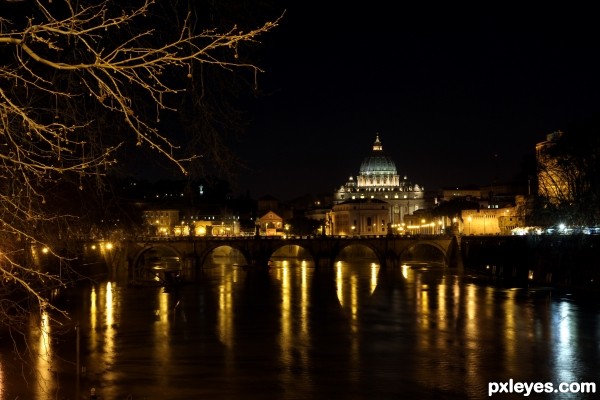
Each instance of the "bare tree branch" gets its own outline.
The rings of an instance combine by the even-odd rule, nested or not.
[[[183,173],[187,173],[187,163],[203,154],[181,155],[172,133],[160,131],[160,113],[177,113],[173,99],[185,92],[185,80],[195,79],[192,72],[195,65],[213,66],[229,72],[244,71],[254,77],[263,70],[252,64],[240,61],[239,53],[244,45],[257,43],[259,37],[278,25],[280,18],[245,31],[234,25],[222,31],[212,28],[199,31],[190,12],[169,35],[153,27],[151,18],[157,5],[154,0],[139,0],[137,6],[119,6],[120,2],[105,0],[85,2],[58,1],[47,3],[35,0],[31,16],[0,16],[0,180],[0,291],[2,323],[10,326],[18,319],[8,318],[9,312],[19,314],[27,310],[19,300],[24,297],[33,298],[41,308],[50,307],[46,289],[62,285],[62,277],[44,271],[37,257],[42,249],[59,262],[65,257],[54,245],[56,237],[44,231],[46,227],[53,229],[71,216],[48,209],[48,187],[69,178],[80,181],[79,188],[83,191],[85,177],[104,175],[108,169],[119,163],[118,151],[130,143],[152,150],[173,164]]]

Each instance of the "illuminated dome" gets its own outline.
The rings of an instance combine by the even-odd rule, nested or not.
[[[346,235],[352,232],[368,235],[378,235],[392,227],[404,225],[406,216],[412,215],[416,211],[427,208],[428,202],[425,198],[424,188],[407,180],[405,175],[402,180],[398,174],[395,162],[383,152],[382,144],[377,133],[371,152],[363,161],[360,167],[359,174],[355,177],[350,176],[349,180],[335,191],[333,204],[340,207],[333,209],[327,229],[334,234]],[[361,206],[366,204],[376,205],[371,216],[366,209]],[[374,221],[383,222],[375,228]]]
[[[396,166],[392,159],[384,154],[382,146],[377,133],[371,156],[365,158],[361,165],[359,173],[361,175],[397,175],[397,171]]]
[[[400,181],[394,161],[383,153],[382,144],[377,133],[371,155],[365,158],[361,165],[359,174],[357,178],[357,185],[358,189],[362,188],[372,190],[379,190],[383,189],[388,190],[400,187]]]

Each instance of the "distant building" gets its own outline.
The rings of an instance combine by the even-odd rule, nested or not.
[[[180,218],[180,211],[177,209],[152,209],[143,211],[143,219],[149,235],[166,236],[172,235],[175,226],[179,224]]]
[[[391,223],[390,204],[382,200],[376,199],[360,199],[353,199],[334,205],[331,214],[331,221],[332,229],[331,234],[335,235],[350,236],[356,235],[361,236],[384,235],[387,233],[389,224]]]
[[[271,211],[275,213],[280,216],[284,220],[290,220],[293,216],[293,208],[288,205],[281,202],[276,198],[270,195],[267,195],[262,197],[257,200],[257,209],[258,215],[263,215],[268,212]]]
[[[273,211],[269,211],[258,219],[259,231],[261,235],[271,236],[278,235],[284,235],[283,224],[283,218],[278,215]]]
[[[342,225],[338,229],[335,225],[335,220],[344,221],[344,218],[350,218],[350,209],[338,206],[350,201],[350,204],[369,204],[363,200],[377,200],[384,203],[379,205],[386,208],[386,215],[384,219],[394,227],[403,223],[405,216],[428,206],[425,196],[424,188],[407,180],[406,175],[401,179],[397,171],[394,161],[384,153],[382,144],[377,133],[371,154],[363,160],[357,177],[350,176],[347,182],[334,192],[334,206],[332,212],[333,227],[330,232],[338,233],[346,230],[351,225],[341,221]],[[363,214],[355,226],[360,222],[361,227],[369,226],[364,219],[366,214]],[[375,231],[380,232],[379,222],[383,218],[378,218],[378,227]],[[343,214],[338,218],[334,216],[338,212],[342,213],[343,209]],[[367,230],[362,230],[361,234],[365,234]],[[370,232],[374,232],[373,225]]]
[[[489,208],[474,210],[461,210],[461,222],[460,233],[467,235],[511,235],[514,229],[525,226],[525,216],[524,212],[526,205],[526,196],[516,196],[516,205],[499,208]]]
[[[512,183],[497,183],[489,185],[473,185],[461,186],[445,187],[441,189],[441,196],[440,201],[451,201],[459,199],[476,202],[478,202],[482,208],[501,208],[515,203],[515,196],[524,195],[527,190],[523,185]]]

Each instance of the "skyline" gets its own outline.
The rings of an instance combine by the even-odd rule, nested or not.
[[[600,90],[598,47],[592,35],[562,20],[561,29],[555,29],[547,22],[523,20],[510,26],[499,17],[462,24],[467,19],[437,18],[418,12],[401,17],[386,8],[375,11],[346,5],[341,19],[339,10],[321,7],[315,14],[309,4],[289,4],[280,26],[263,38],[258,63],[266,72],[259,76],[259,88],[266,94],[252,105],[252,123],[239,150],[240,155],[256,171],[241,173],[237,188],[240,193],[248,191],[254,198],[269,194],[284,200],[310,193],[331,193],[359,171],[360,163],[370,154],[375,135],[379,134],[385,153],[393,159],[400,175],[428,190],[437,190],[448,186],[511,181],[520,170],[525,156],[534,154],[535,144],[544,140],[547,134],[557,130],[568,131],[568,127],[596,116]]]

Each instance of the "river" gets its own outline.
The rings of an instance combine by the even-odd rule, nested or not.
[[[531,398],[571,399],[594,398],[599,394],[560,393],[559,383],[570,383],[571,391],[584,389],[586,383],[600,384],[600,304],[545,288],[510,288],[476,278],[458,269],[427,265],[404,266],[385,271],[368,259],[337,262],[333,271],[317,271],[312,263],[291,259],[278,259],[268,272],[246,271],[228,258],[217,258],[205,268],[199,281],[167,290],[161,287],[129,287],[124,273],[80,285],[61,295],[59,305],[69,312],[70,320],[53,321],[48,312],[32,319],[28,340],[31,352],[27,354],[19,342],[3,336],[0,351],[0,399],[89,399],[93,387],[98,399],[285,399],[485,399],[496,388],[496,398],[525,398],[524,393],[501,393],[499,389],[516,391],[516,382],[540,383]]]

